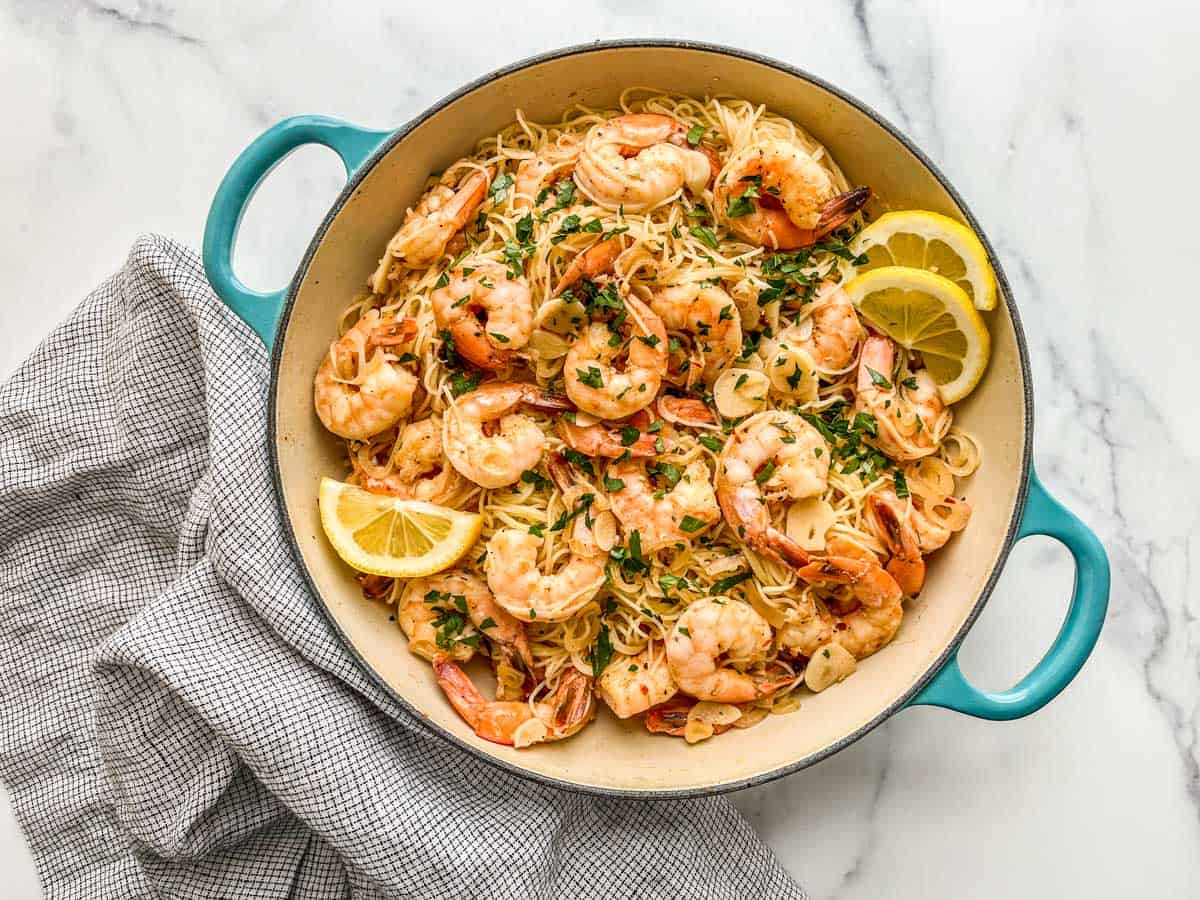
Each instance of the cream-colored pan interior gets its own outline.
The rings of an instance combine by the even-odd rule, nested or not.
[[[365,279],[426,176],[469,150],[478,138],[507,124],[518,107],[533,119],[556,118],[569,104],[611,105],[625,85],[650,85],[693,95],[732,94],[760,102],[803,125],[828,147],[854,184],[870,184],[891,208],[925,208],[962,219],[962,212],[922,162],[871,118],[824,88],[763,63],[696,48],[629,46],[602,48],[545,61],[501,76],[452,102],[423,121],[374,166],[334,218],[307,268],[283,336],[277,384],[276,435],[284,501],[304,562],[328,610],[359,655],[389,687],[437,726],[485,754],[541,775],[596,789],[655,792],[710,788],[763,776],[808,758],[862,728],[894,704],[933,665],[973,609],[1002,550],[1019,494],[1025,438],[1025,393],[1015,330],[1004,305],[988,316],[994,344],[991,368],[982,385],[958,410],[959,421],[982,441],[984,463],[965,491],[975,510],[970,526],[933,559],[923,597],[909,607],[898,637],[846,682],[820,695],[805,695],[800,711],[693,746],[646,732],[639,721],[622,723],[603,709],[596,723],[571,740],[517,752],[476,738],[443,699],[427,663],[407,652],[405,639],[384,607],[364,601],[350,572],[324,541],[317,511],[317,487],[320,476],[344,477],[340,444],[322,429],[312,410],[311,378],[333,335],[340,312]]]

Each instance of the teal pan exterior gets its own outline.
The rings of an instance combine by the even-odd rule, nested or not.
[[[336,151],[346,169],[349,184],[316,235],[298,272],[302,274],[330,221],[365,172],[419,121],[443,106],[497,76],[561,56],[609,47],[658,46],[694,48],[749,59],[790,73],[822,87],[863,111],[908,147],[955,198],[977,233],[983,234],[962,199],[928,158],[895,128],[866,105],[816,77],[779,62],[738,50],[698,42],[634,41],[604,42],[569,48],[519,62],[468,85],[398,131],[372,131],[324,116],[299,116],[286,119],[266,130],[239,155],[218,187],[207,221],[203,244],[203,261],[210,283],[219,297],[258,335],[273,354],[272,378],[277,377],[280,361],[275,339],[295,296],[300,274],[284,289],[262,293],[245,287],[232,270],[232,254],[240,219],[255,189],[290,152],[305,144],[320,144]],[[1107,611],[1111,574],[1106,552],[1094,532],[1046,491],[1028,460],[1015,526],[1010,530],[1005,553],[1017,541],[1034,534],[1048,536],[1066,545],[1075,563],[1075,577],[1070,607],[1056,640],[1036,666],[1015,686],[1003,692],[984,692],[969,684],[957,663],[957,652],[995,584],[990,582],[971,615],[927,676],[907,695],[872,722],[802,764],[806,766],[847,746],[898,710],[910,706],[936,706],[988,720],[1012,720],[1035,713],[1062,692],[1082,668],[1099,638]],[[740,789],[795,771],[801,764],[757,778],[724,785],[712,790],[660,791],[630,796],[666,798]],[[587,788],[512,768],[513,773],[569,789],[612,795],[622,792]],[[1010,303],[1025,371],[1027,393],[1029,372],[1025,343],[1015,308]],[[996,275],[1006,289],[1002,269],[984,238]],[[1028,436],[1032,435],[1032,395],[1028,395]],[[271,428],[274,441],[274,394],[272,390]]]

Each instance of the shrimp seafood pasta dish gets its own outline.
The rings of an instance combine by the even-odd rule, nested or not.
[[[514,122],[429,179],[424,195],[397,218],[396,231],[358,297],[347,297],[341,325],[315,375],[315,414],[346,446],[344,480],[322,480],[321,519],[333,547],[357,572],[366,602],[389,603],[412,652],[426,659],[448,700],[479,737],[519,747],[564,739],[584,728],[604,706],[621,719],[639,717],[649,731],[697,741],[800,709],[805,692],[829,689],[892,640],[923,588],[927,559],[970,522],[962,480],[980,465],[980,446],[954,424],[953,406],[983,378],[990,348],[983,312],[995,306],[995,285],[978,239],[958,221],[922,210],[893,210],[865,184],[852,184],[804,127],[743,99],[687,97],[630,88],[612,110],[573,107],[554,123]]]

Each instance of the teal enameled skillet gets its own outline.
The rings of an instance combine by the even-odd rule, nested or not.
[[[426,663],[406,651],[404,639],[381,606],[363,601],[351,574],[323,541],[315,494],[321,474],[344,474],[340,443],[322,430],[312,411],[312,377],[348,300],[357,293],[429,172],[439,170],[510,121],[518,106],[532,119],[553,119],[574,102],[610,107],[624,86],[643,85],[698,96],[720,93],[753,99],[800,123],[828,148],[854,184],[868,184],[892,208],[931,209],[967,222],[988,245],[986,236],[958,194],[918,149],[869,107],[811,75],[775,61],[733,49],[687,42],[623,41],[572,47],[520,62],[473,82],[395,131],[370,131],[324,117],[304,116],[284,120],[261,135],[234,162],[214,198],[204,238],[204,264],[216,293],[260,336],[272,353],[269,433],[277,496],[296,556],[329,619],[362,665],[436,734],[511,772],[569,788],[611,795],[650,797],[693,796],[752,785],[803,768],[843,748],[907,705],[934,705],[988,719],[1014,719],[1036,712],[1062,691],[1080,670],[1099,636],[1108,602],[1109,570],[1105,552],[1092,532],[1045,491],[1034,473],[1031,456],[1033,413],[1029,363],[1015,301],[999,261],[988,247],[1004,301],[987,318],[994,346],[990,369],[979,388],[956,409],[956,419],[982,442],[983,465],[964,487],[974,511],[969,527],[932,559],[926,589],[908,608],[897,638],[835,689],[804,698],[800,711],[693,746],[647,734],[637,722],[621,722],[606,714],[573,739],[517,752],[476,738],[445,702]],[[1061,540],[1075,558],[1076,577],[1069,611],[1053,646],[1031,672],[1007,692],[981,692],[965,679],[955,658],[959,645],[985,604],[1014,542],[1034,533]],[[257,184],[291,151],[310,142],[333,148],[345,164],[349,182],[317,231],[290,285],[265,294],[247,289],[231,270],[231,258],[238,222]]]

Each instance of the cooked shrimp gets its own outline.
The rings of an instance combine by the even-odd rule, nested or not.
[[[710,479],[711,473],[703,459],[697,459],[688,464],[673,485],[660,475],[661,485],[653,485],[645,464],[629,458],[610,465],[607,474],[608,479],[622,482],[622,487],[608,494],[613,513],[621,523],[626,536],[636,531],[643,549],[649,551],[688,539],[701,528],[719,521],[721,514]]]
[[[694,602],[680,615],[667,639],[666,654],[670,672],[680,690],[696,699],[737,704],[764,697],[795,681],[794,676],[782,679],[740,671],[764,662],[772,641],[772,628],[751,606],[740,601],[705,597]]]
[[[410,341],[416,332],[416,322],[410,319],[398,320],[382,318],[378,310],[371,309],[334,344],[318,369],[314,382],[314,403],[317,414],[325,428],[341,437],[353,440],[366,440],[393,427],[410,413],[418,382],[414,374],[401,366],[388,351],[391,346]]]
[[[654,293],[650,307],[662,320],[667,330],[688,332],[705,359],[703,374],[704,382],[711,383],[742,350],[742,332],[740,315],[734,301],[722,288],[691,283],[664,288]]]
[[[651,642],[641,651],[634,655],[615,654],[598,680],[597,693],[618,717],[624,719],[641,713],[670,699],[678,690],[667,663],[663,643]]]
[[[808,553],[797,543],[772,525],[768,501],[775,498],[803,499],[821,494],[827,485],[830,453],[828,445],[818,431],[797,414],[779,411],[764,411],[751,416],[736,428],[721,450],[716,479],[716,495],[726,521],[742,540],[755,549],[796,567],[806,565],[810,560]]]
[[[582,150],[574,171],[576,182],[583,193],[598,205],[608,209],[624,208],[627,212],[643,212],[663,202],[685,187],[695,195],[704,190],[713,174],[712,162],[705,153],[688,147],[686,139],[687,128],[670,116],[640,113],[623,115],[593,126],[585,136]]]
[[[862,208],[870,197],[870,189],[863,187],[837,196],[830,175],[804,150],[784,140],[769,140],[746,147],[729,158],[716,181],[713,195],[718,216],[740,239],[774,249],[787,250],[810,246],[844,224]]]
[[[448,462],[442,451],[442,422],[439,416],[405,425],[391,446],[385,446],[386,461],[381,465],[375,461],[377,447],[365,443],[352,459],[354,470],[352,480],[367,490],[408,499],[414,499],[441,505],[450,505],[469,489],[469,484]]]
[[[594,321],[572,345],[565,358],[564,379],[568,396],[581,410],[603,419],[622,419],[654,402],[667,367],[667,335],[661,319],[636,298],[628,296],[623,299],[632,333],[625,350],[626,362],[622,371],[615,362],[622,351],[622,343],[612,346],[610,325]]]
[[[493,489],[516,483],[525,470],[537,468],[545,445],[545,434],[535,421],[514,411],[523,404],[546,410],[563,410],[569,408],[563,400],[543,393],[533,384],[508,382],[490,382],[460,397],[447,409],[443,425],[443,444],[446,455],[456,470],[480,486]]]
[[[896,345],[887,337],[871,335],[864,343],[857,376],[856,410],[871,414],[876,420],[878,433],[874,441],[883,453],[897,461],[911,461],[934,453],[952,423],[952,413],[943,402],[935,382],[927,370],[922,369],[898,382],[896,371]]]
[[[441,642],[447,646],[439,646],[439,630],[438,623],[443,621],[451,609],[448,602],[444,604],[426,602],[424,598],[429,590],[424,579],[417,579],[407,583],[397,603],[397,622],[407,638],[410,652],[430,661],[439,655],[445,655],[454,660],[466,662],[474,656],[475,650],[470,644],[456,641],[446,635]]]
[[[802,598],[778,632],[777,639],[781,651],[794,656],[811,657],[818,648],[830,642],[832,636],[834,623],[832,615],[820,606],[810,597],[804,595],[807,599]]]
[[[845,590],[858,607],[845,615],[828,614],[830,625],[830,639],[841,645],[858,659],[872,655],[889,642],[898,630],[903,614],[901,602],[903,593],[895,579],[876,562],[839,556],[830,556],[814,562],[798,570],[798,575],[817,587]]]
[[[594,279],[602,274],[612,271],[616,261],[626,247],[623,235],[617,235],[596,242],[577,254],[564,272],[551,295],[551,298],[557,297],[582,279]]]
[[[557,427],[561,438],[567,446],[587,456],[614,459],[625,456],[643,458],[655,455],[656,434],[641,430],[631,443],[627,444],[621,429],[604,422],[597,422],[587,425],[580,425],[561,416],[557,421]]]
[[[528,209],[536,204],[539,195],[543,189],[570,175],[581,150],[580,140],[577,136],[564,134],[559,137],[556,143],[549,146],[536,155],[523,160],[518,164],[515,177],[513,205],[518,210]]]
[[[831,282],[823,286],[812,303],[809,316],[795,326],[795,338],[790,340],[781,333],[780,341],[792,342],[807,353],[820,372],[834,374],[845,371],[852,363],[865,333],[853,305],[840,285]]]
[[[524,279],[513,279],[506,267],[493,263],[460,266],[451,273],[447,283],[430,294],[430,299],[438,326],[449,331],[453,338],[455,349],[466,359],[477,366],[491,370],[501,370],[509,367],[514,352],[527,344],[533,332],[533,309],[531,292]]]
[[[922,589],[925,576],[925,563],[923,555],[943,547],[954,532],[965,526],[970,514],[970,507],[964,502],[949,496],[939,501],[942,506],[956,507],[952,522],[948,523],[946,518],[927,514],[922,507],[922,501],[914,496],[905,502],[890,488],[879,488],[869,496],[867,505],[868,521],[893,558],[888,562],[886,569],[896,580],[907,595],[914,596]]]
[[[420,268],[431,265],[443,255],[451,239],[473,219],[485,196],[493,174],[492,169],[486,171],[473,171],[454,189],[442,183],[431,189],[407,215],[403,224],[388,244],[383,258],[372,280],[373,289],[380,293],[386,292],[386,280],[392,258],[412,268]]]
[[[489,700],[482,695],[462,669],[447,657],[439,657],[432,662],[439,684],[454,708],[478,736],[491,742],[518,747],[563,739],[577,733],[594,717],[595,707],[592,679],[573,668],[567,669],[560,678],[557,690],[545,700],[535,703]]]
[[[489,541],[484,566],[489,586],[501,607],[523,622],[541,621],[554,622],[568,619],[592,601],[605,582],[604,556],[572,554],[554,574],[544,574],[538,564],[542,540],[525,530],[506,528],[495,533]]]
[[[446,633],[438,640],[438,625],[457,624],[461,630],[462,616],[466,616],[477,631],[483,634],[498,647],[505,648],[517,656],[532,670],[533,661],[524,625],[499,607],[483,579],[476,574],[460,571],[453,571],[408,581],[398,602],[397,615],[398,621],[407,638],[412,652],[432,661],[436,655],[447,655],[452,659],[465,662],[472,657],[474,649],[470,644],[455,640],[457,633]],[[452,623],[451,617],[457,617],[457,623]]]

